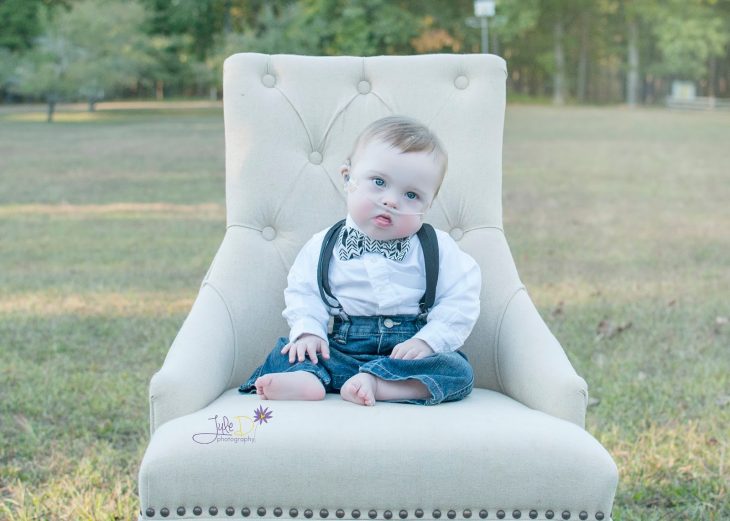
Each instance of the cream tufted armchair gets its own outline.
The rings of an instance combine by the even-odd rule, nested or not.
[[[187,317],[150,386],[150,441],[139,470],[140,519],[400,519],[535,519],[610,520],[618,470],[609,454],[584,428],[588,389],[539,315],[517,273],[502,227],[501,184],[501,152],[505,105],[506,62],[498,56],[484,54],[351,57],[322,57],[244,53],[227,58],[224,69],[227,221],[226,234]],[[395,112],[416,117],[436,130],[449,152],[449,172],[426,220],[449,233],[482,266],[481,316],[464,347],[475,372],[474,391],[465,399],[429,407],[386,402],[363,408],[329,393],[323,401],[268,401],[236,391],[289,328],[281,315],[287,272],[304,241],[346,215],[345,197],[337,170],[359,131],[372,120]]]

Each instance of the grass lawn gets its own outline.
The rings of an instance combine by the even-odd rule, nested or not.
[[[136,473],[148,440],[148,385],[185,317],[224,233],[224,140],[222,111],[211,108],[179,110],[101,110],[96,113],[58,113],[54,124],[45,124],[43,113],[0,112],[0,508],[1,519],[134,519],[137,512]],[[730,148],[730,113],[685,113],[654,109],[588,108],[509,105],[504,140],[504,225],[521,277],[542,314],[577,370],[588,382],[591,399],[586,428],[609,450],[619,466],[620,480],[614,510],[614,520],[730,520],[728,445],[730,426]]]

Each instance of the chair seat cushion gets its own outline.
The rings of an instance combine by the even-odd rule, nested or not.
[[[255,394],[243,395],[230,388],[205,409],[162,424],[154,433],[139,469],[139,491],[143,518],[179,518],[183,507],[186,517],[198,519],[235,517],[301,519],[353,519],[357,510],[362,519],[433,519],[441,516],[462,519],[551,519],[563,519],[567,511],[572,519],[609,519],[617,477],[616,465],[600,443],[579,426],[529,408],[498,392],[477,388],[463,400],[431,406],[381,402],[371,407],[356,405],[330,393],[321,401],[262,400]]]

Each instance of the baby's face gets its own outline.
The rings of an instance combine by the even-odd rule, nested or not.
[[[348,212],[361,230],[373,239],[386,240],[405,237],[417,232],[421,226],[423,217],[428,210],[441,179],[440,165],[431,153],[425,151],[403,153],[378,139],[367,144],[360,152],[355,164],[350,167],[343,165],[340,170],[342,175],[350,175],[347,193]]]

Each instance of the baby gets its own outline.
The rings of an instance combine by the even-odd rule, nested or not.
[[[473,258],[459,249],[449,234],[422,222],[439,191],[449,159],[439,139],[426,126],[407,116],[389,116],[370,123],[356,140],[350,155],[340,168],[347,197],[347,219],[313,235],[298,254],[289,272],[283,316],[291,327],[289,337],[282,337],[263,363],[239,389],[240,393],[257,393],[262,399],[285,400],[322,400],[327,392],[339,392],[342,398],[356,404],[371,405],[383,401],[431,405],[465,398],[473,388],[473,371],[466,355],[460,350],[480,314],[481,271]]]

